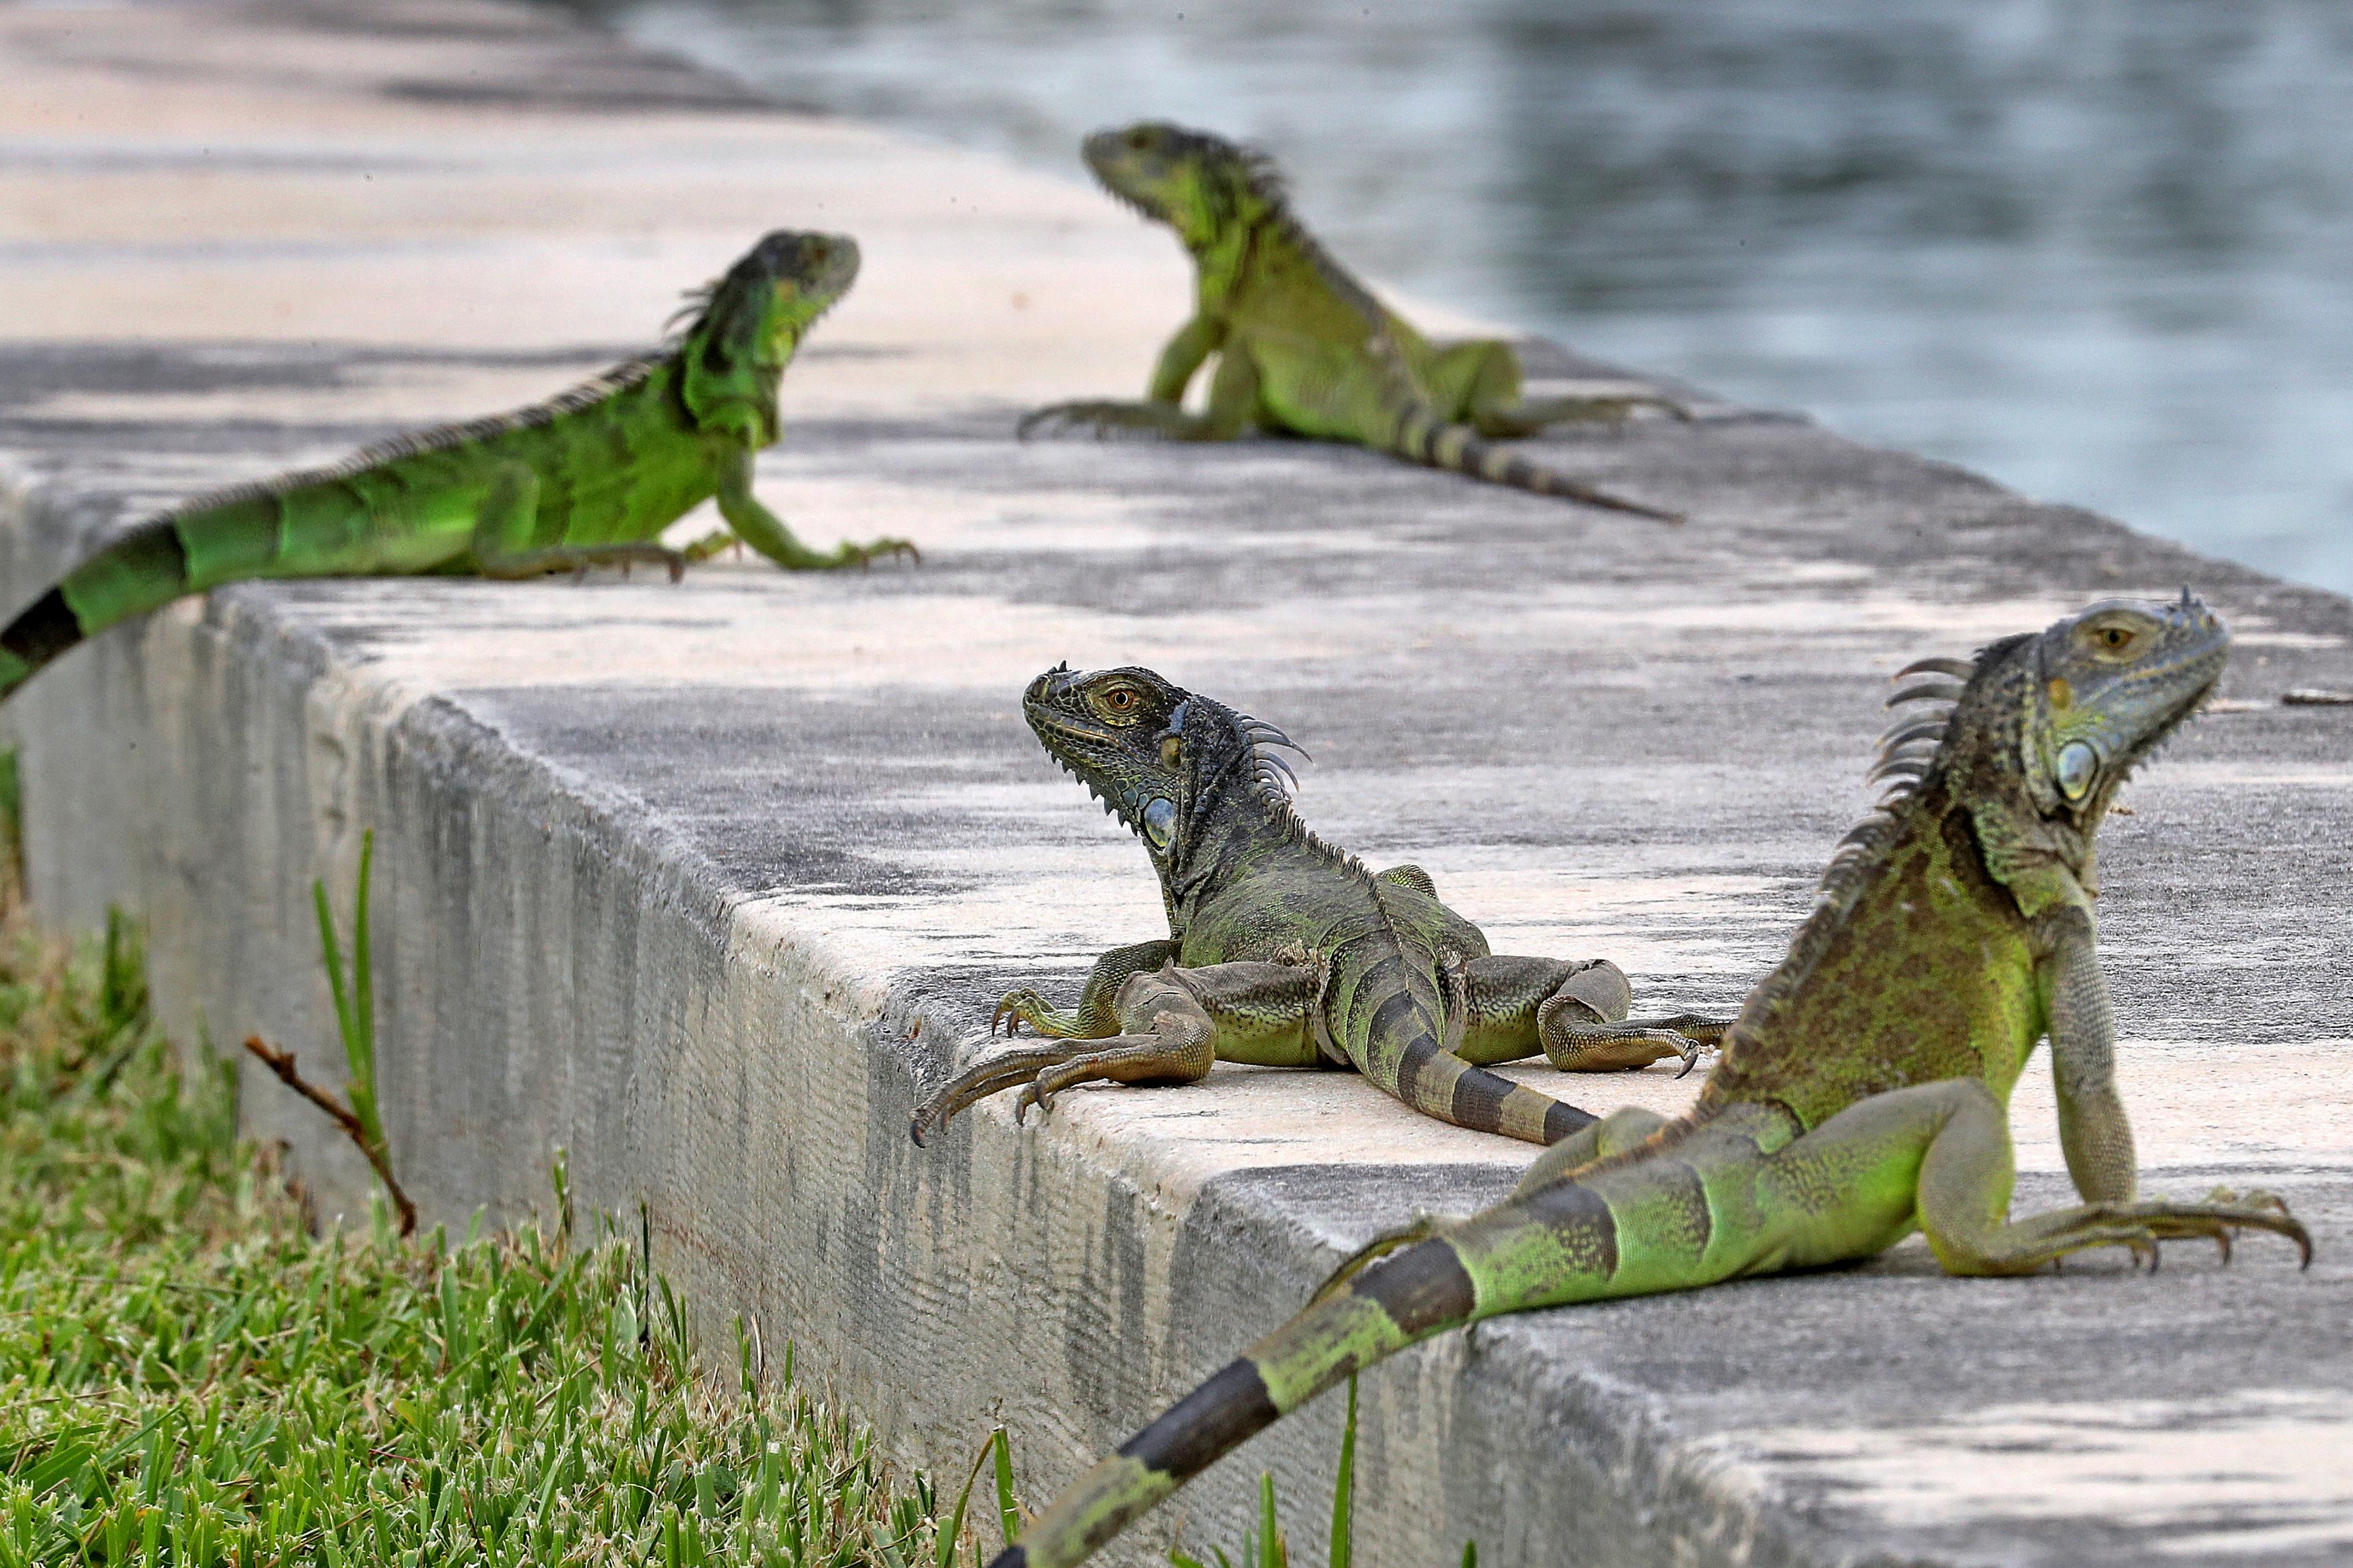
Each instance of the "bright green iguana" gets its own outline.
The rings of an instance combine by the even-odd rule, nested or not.
[[[659,563],[676,580],[686,565],[738,539],[788,570],[838,568],[914,549],[896,538],[818,552],[807,547],[752,494],[754,453],[778,439],[778,381],[805,331],[852,284],[860,263],[856,244],[845,236],[782,231],[767,236],[702,295],[691,322],[668,344],[545,402],[507,414],[391,438],[329,468],[294,473],[202,496],[123,533],[0,630],[0,700],[88,636],[192,593],[246,579],[444,573],[515,579],[608,564]],[[662,529],[714,494],[728,528],[681,552],[655,542]]]
[[[1197,265],[1197,310],[1162,352],[1145,403],[1076,401],[1039,409],[1021,422],[1022,436],[1052,422],[1197,440],[1232,440],[1252,429],[1348,442],[1504,485],[1662,521],[1681,521],[1680,514],[1613,496],[1486,441],[1531,435],[1558,421],[1619,419],[1644,405],[1688,418],[1680,404],[1649,394],[1524,400],[1521,364],[1511,344],[1489,339],[1433,343],[1385,307],[1304,230],[1292,213],[1279,177],[1264,155],[1211,135],[1157,121],[1095,132],[1083,144],[1083,158],[1112,195],[1175,230]],[[1209,354],[1219,355],[1204,416],[1180,407],[1187,386]]]
[[[1291,806],[1289,766],[1273,748],[1298,749],[1278,730],[1135,668],[1075,675],[1061,668],[1039,677],[1025,692],[1024,714],[1049,752],[1145,844],[1161,883],[1172,936],[1111,951],[1095,963],[1075,1011],[1061,1013],[1025,988],[1004,996],[994,1017],[1071,1043],[1008,1052],[966,1071],[917,1110],[912,1131],[918,1143],[959,1110],[1004,1089],[1024,1085],[1017,1112],[1088,1080],[1181,1084],[1204,1078],[1216,1059],[1271,1066],[1352,1067],[1409,1105],[1449,1123],[1551,1144],[1595,1121],[1589,1114],[1484,1069],[1542,1052],[1565,1070],[1630,1069],[1675,1055],[1689,1065],[1730,1023],[1688,1016],[1623,1025],[1632,994],[1623,973],[1608,962],[1492,956],[1481,931],[1441,903],[1423,869],[1405,865],[1377,875],[1309,833]]]
[[[1786,961],[1749,996],[1694,1110],[1674,1121],[1628,1108],[1545,1152],[1508,1199],[1463,1221],[1423,1224],[1359,1252],[1304,1310],[1176,1405],[1038,1517],[993,1568],[1071,1568],[1198,1471],[1331,1384],[1419,1340],[1501,1313],[1705,1285],[1738,1277],[1863,1258],[1921,1229],[1943,1267],[1957,1275],[2022,1275],[2084,1247],[2122,1245],[2152,1260],[2160,1240],[2208,1237],[2224,1247],[2237,1226],[2287,1236],[2310,1261],[2309,1236],[2275,1198],[2216,1192],[2202,1203],[2137,1199],[2132,1136],[2113,1080],[2110,1004],[2093,942],[2094,834],[2126,773],[2199,705],[2221,674],[2227,630],[2186,592],[2178,604],[2111,601],[1960,661],[1924,660],[1894,700],[1951,700],[1950,712],[1898,723],[1878,772],[1900,781],[1882,811],[1847,837]],[[2010,1220],[2013,1167],[2005,1100],[2044,1035],[2051,1037],[2064,1155],[2083,1205]]]

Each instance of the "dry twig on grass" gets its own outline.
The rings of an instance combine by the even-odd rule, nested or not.
[[[302,1078],[297,1070],[294,1053],[273,1048],[259,1036],[247,1036],[245,1048],[269,1068],[281,1082],[324,1111],[350,1138],[368,1160],[397,1210],[400,1234],[405,1237],[413,1235],[417,1222],[417,1207],[393,1174],[387,1153],[379,1141],[372,1138],[359,1117],[338,1099]]]

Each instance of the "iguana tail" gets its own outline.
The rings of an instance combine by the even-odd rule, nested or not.
[[[1424,1115],[1472,1130],[1549,1145],[1594,1122],[1595,1116],[1465,1060],[1451,1050],[1470,1007],[1467,983],[1459,970],[1444,970],[1402,935],[1388,917],[1384,885],[1375,877],[1366,879],[1383,923],[1341,942],[1326,955],[1318,1004],[1323,1036],[1363,1074]]]
[[[1327,1288],[1306,1309],[1182,1399],[1053,1502],[990,1568],[1073,1568],[1187,1480],[1258,1433],[1353,1373],[1426,1338],[1492,1315],[1619,1294],[1619,1224],[1606,1200],[1572,1181],[1562,1181],[1388,1254]]]
[[[1408,411],[1398,421],[1391,449],[1409,460],[1539,494],[1562,497],[1592,506],[1675,523],[1686,521],[1683,514],[1621,499],[1535,462],[1509,448],[1488,443],[1464,426],[1441,422],[1418,411]]]
[[[401,563],[414,570],[428,569],[430,562],[391,562],[384,542],[370,536],[364,506],[307,473],[213,493],[136,526],[106,544],[0,630],[0,700],[5,700],[43,667],[91,636],[192,593],[241,580],[350,574]],[[437,542],[419,531],[417,537],[429,546]]]
[[[39,669],[88,637],[122,620],[153,610],[192,591],[189,575],[190,552],[176,522],[167,518],[143,523],[109,543],[0,630],[0,700],[4,700]]]

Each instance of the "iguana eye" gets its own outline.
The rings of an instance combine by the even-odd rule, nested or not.
[[[1106,718],[1131,722],[1138,716],[1143,704],[1142,695],[1133,688],[1122,686],[1112,688],[1097,695],[1094,700],[1095,706]]]
[[[2117,622],[2111,622],[2090,628],[2090,636],[2097,651],[2113,654],[2122,653],[2133,647],[2139,639],[2139,630],[2130,625]]]

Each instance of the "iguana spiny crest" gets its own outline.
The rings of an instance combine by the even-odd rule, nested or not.
[[[1910,709],[1885,730],[1869,782],[1890,782],[1873,814],[1847,836],[1823,880],[1827,887],[1905,802],[1929,791],[2007,802],[2012,827],[2046,837],[2049,848],[2081,878],[2092,872],[2094,830],[2128,775],[2198,710],[2219,679],[2230,650],[2228,629],[2185,587],[2177,602],[2104,600],[2038,634],[2021,634],[1990,644],[1970,659],[1925,658],[1904,668],[1886,706]]]
[[[849,236],[803,231],[778,231],[768,235],[718,279],[688,296],[691,319],[670,350],[683,356],[681,395],[699,426],[709,431],[738,434],[756,447],[774,441],[778,426],[776,398],[781,373],[808,329],[849,290],[860,269],[860,248]]]
[[[1082,156],[1107,191],[1142,215],[1174,228],[1190,250],[1200,251],[1224,237],[1238,221],[1286,210],[1286,193],[1271,158],[1264,153],[1209,133],[1160,121],[1095,132],[1082,142]]]

